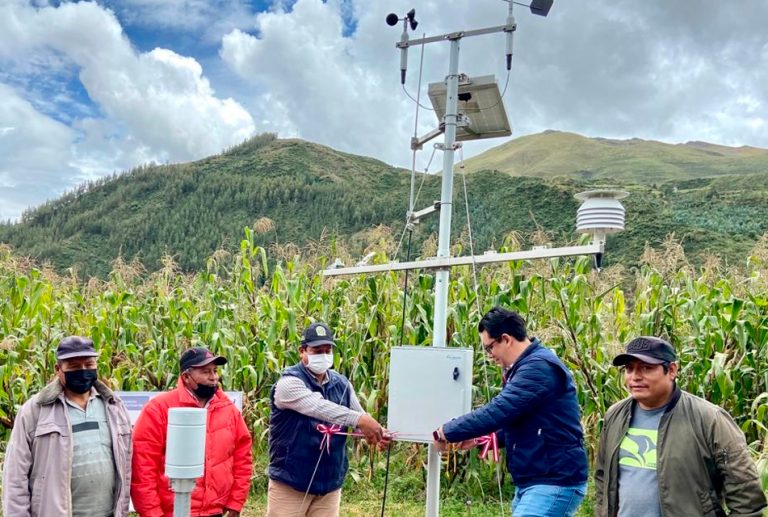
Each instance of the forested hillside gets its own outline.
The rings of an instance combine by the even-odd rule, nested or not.
[[[138,259],[150,270],[156,269],[167,253],[186,271],[199,270],[216,249],[236,249],[245,226],[256,228],[259,246],[317,243],[331,247],[340,243],[354,255],[362,254],[370,239],[368,231],[381,224],[396,233],[402,231],[409,191],[410,173],[370,158],[351,155],[300,140],[281,140],[267,133],[218,155],[194,163],[145,166],[92,183],[25,213],[20,223],[0,225],[0,241],[11,245],[16,253],[52,263],[60,272],[74,266],[80,275],[106,275],[114,258]],[[532,243],[532,233],[545,229],[535,240],[551,240],[558,245],[575,240],[576,192],[605,186],[620,187],[632,192],[625,201],[628,231],[609,239],[606,263],[620,261],[629,266],[636,264],[647,242],[655,246],[673,232],[694,261],[711,252],[737,263],[768,228],[768,174],[731,175],[641,183],[617,173],[610,179],[586,179],[577,171],[551,178],[513,177],[503,172],[486,170],[466,175],[473,235],[478,252],[503,245],[510,233],[524,245]],[[467,229],[461,175],[456,175],[453,236],[467,254]],[[417,226],[414,236],[414,253],[430,254],[430,236],[437,231],[437,216]],[[439,197],[439,177],[419,175],[418,182],[423,183],[417,208],[423,208]],[[520,140],[549,137],[548,133],[514,140],[509,145]],[[691,177],[709,169],[690,172]]]

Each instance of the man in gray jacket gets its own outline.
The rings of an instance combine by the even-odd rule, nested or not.
[[[56,378],[37,394],[25,403],[16,417],[5,457],[3,479],[3,514],[9,517],[123,517],[128,514],[131,459],[131,425],[125,406],[97,377],[97,353],[90,339],[71,335],[60,342],[57,349]]]
[[[606,413],[595,470],[596,512],[597,517],[726,516],[726,506],[729,516],[761,517],[766,507],[766,500],[743,434],[728,413],[716,405],[679,389],[675,381],[678,371],[677,357],[674,348],[664,340],[653,337],[639,337],[629,342],[626,351],[615,358],[612,363],[623,368],[624,381],[630,393],[629,397],[613,405]]]

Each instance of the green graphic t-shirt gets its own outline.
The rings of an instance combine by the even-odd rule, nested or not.
[[[619,455],[619,517],[662,517],[656,472],[658,426],[666,406],[652,410],[644,410],[636,404],[633,413],[629,428],[620,446]]]

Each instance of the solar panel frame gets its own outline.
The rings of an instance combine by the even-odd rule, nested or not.
[[[470,94],[471,98],[467,101],[458,100],[458,112],[469,119],[469,125],[462,127],[457,127],[456,136],[456,141],[462,141],[511,136],[512,130],[498,86],[494,75],[487,75],[473,78],[459,84],[458,91],[459,95]],[[428,84],[428,94],[435,111],[439,123],[442,127],[445,115],[447,98],[447,90],[445,82],[437,82]]]

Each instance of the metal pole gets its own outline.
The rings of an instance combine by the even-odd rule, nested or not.
[[[174,507],[173,517],[189,517],[191,509],[191,494],[194,489],[196,480],[194,479],[171,479],[170,481],[172,489],[174,493]]]
[[[451,40],[449,72],[446,80],[447,94],[444,124],[445,130],[440,219],[437,257],[442,258],[450,257],[450,238],[452,211],[454,149],[458,110],[458,67],[460,44],[460,36]],[[443,269],[436,272],[435,301],[433,331],[433,346],[446,347],[447,310],[449,279],[449,269]],[[440,455],[430,443],[428,450],[427,496],[426,501],[426,517],[438,517],[440,497]]]

